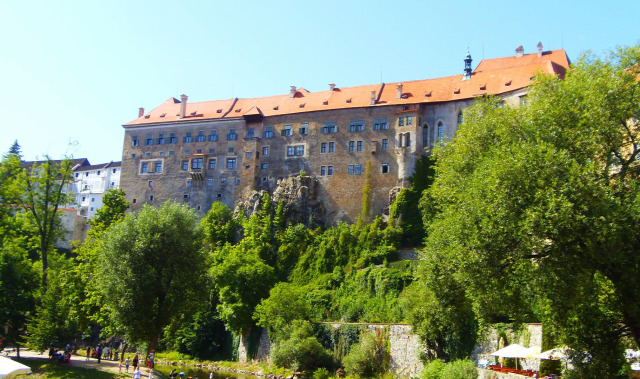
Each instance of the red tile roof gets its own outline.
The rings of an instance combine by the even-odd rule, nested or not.
[[[303,88],[298,89],[292,98],[290,94],[256,98],[219,100],[200,102],[188,102],[184,119],[179,119],[180,101],[174,98],[169,99],[145,115],[124,125],[129,126],[168,122],[210,119],[225,119],[259,115],[273,116],[318,111],[351,108],[371,107],[371,93],[375,92],[375,106],[440,102],[467,99],[486,94],[497,95],[524,88],[531,84],[531,79],[539,72],[563,76],[570,63],[564,50],[545,51],[540,58],[535,53],[517,57],[513,56],[501,58],[482,60],[468,80],[462,80],[462,75],[458,75],[432,79],[372,85],[366,85],[315,92],[310,92]],[[397,98],[397,84],[402,84],[402,98]]]

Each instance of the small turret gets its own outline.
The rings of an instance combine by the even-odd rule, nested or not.
[[[463,76],[462,80],[466,80],[470,79],[472,74],[472,70],[471,66],[472,60],[470,53],[468,52],[464,60],[465,64],[465,67]]]

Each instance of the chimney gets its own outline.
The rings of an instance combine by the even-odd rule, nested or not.
[[[329,85],[330,91],[334,91],[336,85],[334,83],[330,83]]]
[[[403,87],[402,83],[398,83],[400,84],[397,84],[397,99],[401,99],[402,97],[403,91]]]
[[[524,54],[524,49],[522,45],[520,45],[520,46],[516,48],[516,57],[522,57]]]
[[[541,42],[539,42],[537,46],[537,56],[540,57],[542,56],[543,48],[543,46]]]
[[[181,96],[181,101],[180,112],[180,116],[179,116],[181,119],[185,117],[188,97],[188,96],[184,94],[182,95]]]
[[[371,95],[370,104],[371,106],[375,105],[376,101],[376,91],[371,91]]]
[[[139,118],[144,116],[144,109],[145,108],[141,107],[140,106],[138,116]]]
[[[290,98],[294,98],[297,91],[297,90],[296,86],[291,86],[290,89]]]

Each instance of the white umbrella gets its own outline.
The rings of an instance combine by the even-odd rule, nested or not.
[[[31,369],[27,366],[20,363],[12,360],[8,358],[0,356],[0,378],[12,377],[18,374],[31,374]]]
[[[493,356],[501,357],[506,358],[516,358],[516,370],[518,366],[517,358],[529,358],[535,356],[535,352],[538,351],[539,353],[539,347],[527,348],[521,345],[517,344],[511,344],[491,354]]]
[[[548,350],[539,354],[537,358],[548,360],[559,360],[568,358],[567,349],[568,348],[553,348],[555,349]]]

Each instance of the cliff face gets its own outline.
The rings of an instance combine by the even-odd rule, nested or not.
[[[272,209],[276,209],[279,203],[283,203],[285,217],[288,223],[295,224],[299,223],[309,226],[324,226],[326,222],[326,213],[324,205],[318,195],[318,182],[316,178],[310,176],[296,177],[289,177],[278,180],[277,184],[271,195]],[[235,213],[243,212],[247,218],[256,213],[262,208],[262,199],[267,190],[254,190],[239,200],[235,209]]]

